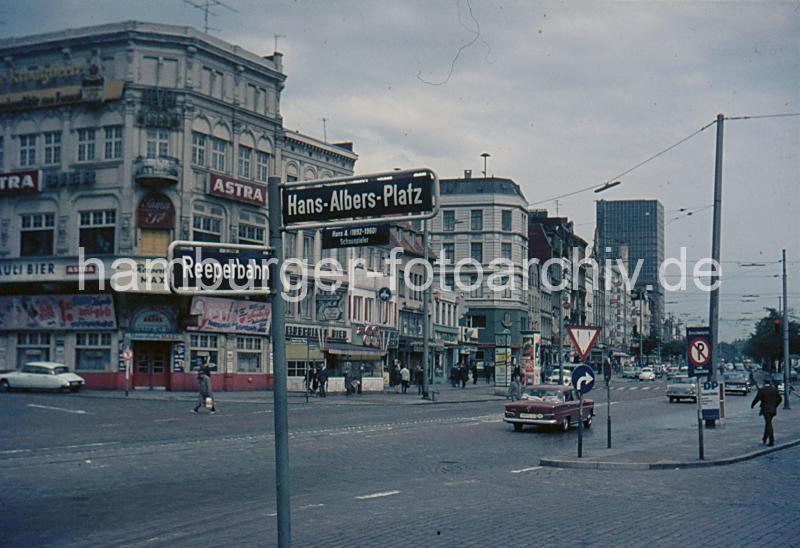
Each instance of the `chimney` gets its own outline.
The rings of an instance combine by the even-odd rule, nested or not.
[[[466,180],[471,179],[472,171],[471,169],[465,169],[464,172],[464,179]]]

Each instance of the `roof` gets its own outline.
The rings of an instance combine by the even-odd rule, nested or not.
[[[64,363],[53,362],[41,361],[35,361],[33,362],[29,362],[24,365],[31,365],[35,366],[51,368],[62,367],[67,367]]]
[[[527,201],[518,184],[511,179],[507,178],[489,177],[473,178],[446,179],[440,179],[440,193],[444,195],[447,194],[492,194],[515,195],[519,197],[527,203]]]

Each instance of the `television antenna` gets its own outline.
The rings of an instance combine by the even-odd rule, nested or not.
[[[212,11],[214,8],[219,7],[224,8],[234,13],[238,13],[238,10],[220,0],[206,0],[202,2],[198,2],[193,0],[183,0],[184,3],[194,8],[203,12],[204,16],[204,32],[209,34],[209,31],[219,31],[222,29],[214,28],[209,26],[209,15],[216,16],[217,14]]]

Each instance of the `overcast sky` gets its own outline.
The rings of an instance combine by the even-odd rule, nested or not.
[[[326,117],[328,140],[352,140],[359,157],[358,172],[425,165],[444,177],[460,177],[465,169],[481,172],[481,152],[490,152],[488,173],[517,180],[529,201],[554,211],[554,196],[608,180],[706,125],[719,113],[736,116],[800,112],[800,2],[741,3],[635,2],[614,3],[500,2],[319,1],[227,2],[236,12],[217,6],[212,34],[260,54],[271,54],[277,33],[288,77],[281,106],[286,126],[321,138]],[[722,258],[725,262],[721,295],[722,339],[747,335],[765,306],[778,307],[780,249],[787,248],[790,264],[790,307],[799,315],[800,283],[800,117],[725,122]],[[688,216],[680,208],[702,208],[712,204],[715,132],[713,126],[682,145],[624,177],[622,185],[600,196],[609,199],[660,199],[666,211],[666,252],[676,258],[684,245],[690,260],[710,255],[711,209]],[[131,19],[203,27],[203,14],[179,0],[116,2],[27,0],[0,8],[4,37]],[[559,212],[575,220],[576,230],[587,240],[593,239],[595,194],[589,192],[559,201]],[[667,295],[668,310],[688,316],[694,325],[707,322],[709,296],[691,290]],[[766,267],[742,267],[735,261],[768,263]],[[756,303],[742,303],[743,294],[757,294]]]

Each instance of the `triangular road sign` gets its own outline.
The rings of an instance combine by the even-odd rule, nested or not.
[[[586,360],[592,347],[596,341],[600,332],[600,328],[591,326],[568,326],[567,329],[571,339],[577,350],[582,360]]]

